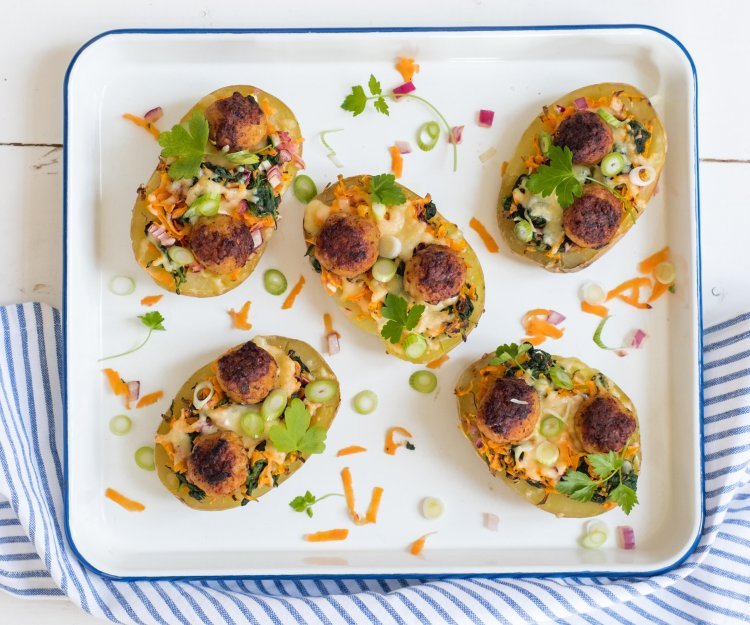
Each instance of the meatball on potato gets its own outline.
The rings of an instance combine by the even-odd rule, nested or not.
[[[320,354],[308,344],[298,340],[277,336],[257,336],[250,342],[237,346],[195,372],[180,389],[158,427],[155,438],[155,467],[160,480],[172,494],[189,507],[205,511],[219,511],[251,503],[283,482],[304,465],[310,454],[297,451],[284,453],[274,448],[269,432],[274,422],[267,422],[262,433],[249,436],[243,426],[248,415],[258,411],[269,392],[283,391],[287,396],[287,405],[301,402],[297,397],[301,388],[317,380],[338,388],[337,378]],[[310,425],[329,429],[336,414],[340,399],[337,393],[328,403],[306,404],[311,416]],[[284,423],[285,416],[283,412],[277,422]]]
[[[217,296],[239,286],[254,271],[270,239],[274,235],[282,197],[292,183],[299,168],[304,166],[302,159],[302,137],[295,115],[281,100],[255,87],[247,85],[232,85],[214,91],[197,102],[180,120],[179,125],[194,132],[191,123],[194,119],[208,134],[203,161],[192,178],[178,169],[173,172],[174,156],[162,156],[147,183],[139,188],[132,213],[130,235],[135,259],[160,287],[177,294],[195,297]],[[239,167],[255,171],[264,158],[260,153],[258,164],[242,163],[231,153],[254,152],[268,144],[272,139],[289,153],[291,160],[278,163],[282,182],[274,187],[265,175],[254,172],[254,188],[238,187],[235,175]],[[210,202],[203,205],[204,211],[190,210],[201,197]],[[263,193],[256,191],[262,184]],[[216,200],[220,206],[211,206]],[[271,207],[270,195],[275,207]]]
[[[587,267],[618,242],[642,215],[655,191],[666,159],[667,139],[663,125],[647,96],[631,85],[620,83],[602,83],[584,87],[567,94],[543,108],[542,114],[533,120],[521,137],[502,178],[497,213],[501,234],[511,251],[553,272],[573,272]],[[568,205],[568,197],[557,198],[558,187],[545,196],[535,184],[545,176],[544,166],[566,157],[568,149],[575,173],[581,180],[584,176],[598,181],[584,180],[583,194]],[[529,220],[534,222],[535,228],[529,228]]]
[[[366,175],[343,178],[328,186],[306,206],[303,221],[306,254],[314,270],[319,273],[322,286],[357,327],[378,337],[386,352],[413,363],[428,363],[444,355],[461,343],[476,326],[484,310],[484,277],[478,258],[457,226],[444,218],[430,195],[422,197],[397,183],[391,174],[374,176]],[[413,314],[409,319],[416,325],[400,331],[394,315],[421,312],[418,318]],[[388,190],[378,200],[385,199],[387,203],[372,200],[375,187]]]
[[[607,454],[610,450],[628,462],[627,469],[622,475],[626,485],[636,491],[641,465],[640,435],[636,410],[630,399],[611,379],[577,359],[552,355],[533,347],[513,359],[495,365],[497,352],[490,353],[471,364],[461,375],[456,386],[460,427],[474,450],[493,474],[507,484],[524,499],[543,510],[562,517],[589,517],[604,513],[618,505],[610,496],[618,480],[605,481],[592,492],[590,500],[576,501],[568,495],[567,482],[572,472],[586,473],[593,482],[602,482],[588,459],[591,454]],[[562,370],[572,379],[572,388],[556,386]]]

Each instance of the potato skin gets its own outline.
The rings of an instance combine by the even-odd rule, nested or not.
[[[571,272],[578,271],[588,266],[612,247],[629,230],[644,211],[634,211],[634,218],[627,216],[621,222],[619,227],[609,243],[599,248],[574,249],[561,253],[559,258],[551,259],[544,253],[528,247],[514,235],[514,222],[505,216],[503,202],[512,192],[515,183],[520,176],[528,173],[528,169],[524,162],[524,157],[534,152],[533,144],[535,136],[544,129],[542,121],[536,116],[522,136],[502,178],[497,211],[498,222],[503,239],[513,252],[539,265],[552,272]],[[621,90],[636,97],[631,99],[620,96],[624,101],[626,109],[632,111],[638,121],[653,123],[651,143],[651,162],[656,171],[658,179],[663,167],[667,150],[667,137],[663,126],[655,110],[646,96],[635,87],[624,83],[601,83],[580,88],[561,97],[549,106],[562,105],[569,105],[578,97],[598,98]],[[639,197],[645,201],[649,200],[658,183],[646,187]]]

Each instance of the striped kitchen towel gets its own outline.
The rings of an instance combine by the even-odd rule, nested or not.
[[[706,517],[704,533],[697,549],[681,567],[653,578],[634,579],[576,578],[455,579],[432,581],[415,579],[361,580],[172,581],[126,583],[99,577],[81,566],[71,552],[63,530],[61,447],[61,332],[59,311],[37,303],[0,308],[0,494],[0,589],[25,597],[67,597],[88,612],[115,622],[131,624],[211,624],[364,623],[478,624],[497,623],[731,623],[750,622],[750,475],[750,313],[705,329],[705,425]]]

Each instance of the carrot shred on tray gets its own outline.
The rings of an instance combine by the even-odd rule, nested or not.
[[[424,535],[419,538],[412,543],[409,548],[409,551],[412,555],[417,556],[421,554],[425,545],[426,539],[431,535],[437,532],[431,532]]]
[[[581,307],[582,311],[587,313],[596,315],[602,317],[608,316],[609,312],[608,308],[602,305],[592,304],[586,301],[581,301]]]
[[[668,260],[670,249],[668,245],[662,249],[643,260],[638,267],[638,272],[645,274],[651,274],[659,264]]]
[[[658,299],[668,291],[670,285],[655,281],[655,283],[651,294],[647,302],[650,303]]]
[[[248,316],[251,304],[251,301],[246,301],[239,311],[232,309],[229,310],[229,315],[231,316],[234,328],[241,330],[249,330],[252,328],[252,324],[248,320]]]
[[[495,240],[480,221],[474,217],[472,217],[469,223],[470,227],[475,230],[482,240],[490,253],[497,253],[499,250],[499,246]]]
[[[546,339],[546,337],[540,336],[528,336],[530,337],[525,337],[522,341],[522,342],[526,342],[532,344],[533,346],[537,346],[542,344]]]
[[[143,128],[153,136],[153,138],[158,140],[160,135],[160,131],[156,128],[154,124],[150,122],[145,119],[129,113],[126,113],[121,116],[124,118]]]
[[[304,540],[311,542],[340,541],[344,540],[348,537],[349,531],[348,529],[334,529],[330,530],[321,531],[304,535]]]
[[[141,305],[149,307],[154,305],[160,301],[163,297],[163,295],[153,295],[144,297],[140,300]]]
[[[651,283],[650,279],[645,277],[637,277],[625,281],[607,293],[607,301],[625,293],[630,292],[631,299],[637,299],[640,289],[644,287],[650,287]]]
[[[415,73],[419,72],[420,68],[419,64],[416,64],[413,58],[403,57],[399,57],[395,66],[397,70],[401,75],[405,83],[411,81]]]
[[[107,378],[112,391],[117,396],[123,396],[125,400],[126,409],[130,409],[129,390],[128,385],[115,370],[106,367],[103,371]]]
[[[395,178],[401,178],[403,171],[403,158],[399,149],[397,146],[391,146],[389,150],[391,157],[391,171]]]
[[[111,488],[107,488],[105,492],[105,496],[129,511],[138,512],[145,510],[145,506],[139,502],[133,500],[126,497],[117,491]]]
[[[386,454],[395,455],[397,448],[405,445],[406,441],[402,441],[398,443],[394,442],[393,435],[396,433],[400,434],[405,437],[412,438],[412,434],[404,428],[397,426],[388,429],[386,436],[385,446],[384,450]]]
[[[164,394],[162,390],[156,391],[146,395],[140,398],[136,405],[136,408],[140,408],[148,406],[153,404],[160,400]]]
[[[368,451],[363,447],[356,445],[345,447],[339,450],[336,455],[338,457],[360,453]]]
[[[350,469],[346,466],[341,472],[342,483],[344,488],[344,494],[348,510],[353,522],[357,525],[364,525],[370,523],[375,523],[377,518],[377,513],[382,495],[383,489],[380,487],[374,487],[367,513],[363,519],[355,510],[355,498]]]
[[[300,276],[299,280],[295,285],[290,291],[283,303],[281,307],[283,311],[284,310],[290,309],[293,305],[297,297],[301,291],[305,283],[305,279],[304,276]]]
[[[501,165],[501,175],[504,176],[507,171],[509,165],[508,161],[503,161]]]
[[[449,360],[449,354],[444,354],[438,358],[428,363],[427,363],[426,367],[430,369],[436,369],[441,367],[445,362]]]
[[[370,504],[366,513],[365,520],[369,523],[375,524],[377,521],[377,517],[383,492],[383,488],[378,486],[373,488]]]
[[[531,335],[558,339],[563,336],[563,330],[545,320],[538,318],[532,318],[526,326],[526,331]]]

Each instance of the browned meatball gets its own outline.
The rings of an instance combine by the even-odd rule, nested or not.
[[[247,471],[248,459],[240,437],[232,431],[220,431],[215,433],[198,436],[195,440],[193,448],[187,462],[187,480],[204,491],[210,496],[223,496],[232,494],[242,487],[247,478]]]
[[[611,396],[598,396],[588,401],[581,406],[575,416],[575,428],[584,450],[589,453],[606,453],[610,451],[619,452],[625,445],[635,430],[636,424],[634,416],[617,400]]]
[[[197,261],[209,271],[219,274],[228,274],[241,268],[246,264],[254,248],[251,230],[242,220],[226,215],[220,214],[212,217],[202,217],[194,224],[189,240],[189,246]]]
[[[623,218],[624,211],[621,201],[605,188],[597,184],[589,184],[584,187],[583,194],[573,202],[571,206],[565,210],[563,217],[563,225],[565,233],[573,242],[582,247],[597,249],[609,243],[615,235]]]
[[[242,150],[258,150],[267,143],[267,131],[266,116],[255,98],[251,96],[243,96],[238,92],[234,92],[232,96],[214,101],[204,112],[209,125],[209,138],[220,150],[228,145],[230,153]]]
[[[445,245],[431,244],[416,251],[412,257],[405,263],[404,278],[404,289],[417,300],[433,304],[458,295],[466,279],[467,267],[462,257],[455,251]]]
[[[613,137],[610,126],[600,118],[598,114],[591,111],[577,111],[562,121],[555,132],[554,141],[555,145],[568,147],[573,154],[573,164],[592,165],[598,163],[606,155],[612,151]]]
[[[376,225],[365,218],[352,214],[337,212],[329,216],[317,236],[316,241],[315,256],[322,266],[333,273],[348,278],[355,277],[369,270],[378,258],[379,231]]]
[[[540,409],[540,402],[538,392],[521,378],[511,377],[503,377],[495,380],[492,386],[480,405],[478,413],[477,425],[480,431],[489,439],[499,443],[516,443],[528,438],[533,432],[539,417]]]
[[[235,402],[245,404],[253,404],[262,401],[273,389],[278,373],[278,367],[274,358],[267,351],[250,341],[227,352],[218,359],[217,368],[217,379],[224,392]]]

